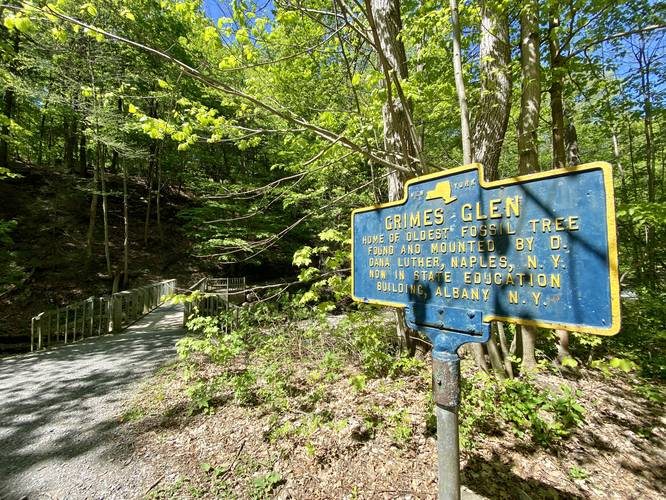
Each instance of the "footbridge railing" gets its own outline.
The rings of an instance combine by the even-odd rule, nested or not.
[[[50,311],[43,312],[32,318],[31,323],[31,351],[43,349],[58,344],[65,344],[77,341],[88,337],[102,335],[111,332],[118,332],[163,303],[163,298],[175,292],[176,279],[172,279],[113,294],[109,296],[93,297]]]
[[[186,293],[189,297],[184,303],[185,307],[183,321],[184,327],[192,317],[199,316],[215,316],[224,311],[235,310],[236,317],[238,313],[238,305],[245,301],[246,283],[245,277],[235,277],[231,278],[203,278],[188,289]],[[226,327],[231,325],[222,325]]]

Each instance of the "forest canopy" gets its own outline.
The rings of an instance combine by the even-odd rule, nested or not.
[[[1,6],[0,89],[1,95],[0,175],[4,178],[30,164],[79,176],[90,198],[90,220],[85,247],[88,260],[102,250],[94,223],[102,217],[106,275],[129,270],[128,253],[108,244],[107,200],[121,200],[124,194],[105,185],[117,178],[144,180],[143,243],[163,238],[161,211],[168,192],[186,193],[197,201],[179,210],[178,219],[192,245],[190,257],[223,269],[251,269],[275,278],[293,274],[314,285],[301,299],[303,304],[348,295],[349,212],[355,207],[400,198],[405,179],[475,161],[483,164],[488,180],[604,159],[613,165],[618,211],[622,284],[635,288],[662,289],[664,257],[664,27],[664,4],[647,1],[501,2],[414,2],[390,0],[290,2],[129,0],[79,2],[60,0],[52,2],[8,1]],[[0,226],[5,289],[21,276],[22,267],[11,253],[11,234],[17,222],[5,219]],[[136,193],[124,191],[125,206]]]

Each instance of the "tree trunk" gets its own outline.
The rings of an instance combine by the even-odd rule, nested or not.
[[[619,143],[616,130],[615,125],[611,120],[610,126],[611,136],[613,148],[613,153],[616,164],[616,169],[619,173],[621,180],[621,196],[624,203],[627,203],[627,195],[626,176],[623,168]]]
[[[510,112],[511,100],[510,54],[508,14],[504,8],[491,1],[483,1],[481,9],[481,37],[480,48],[481,96],[477,116],[475,117],[470,148],[472,156],[471,161],[483,163],[486,180],[491,180],[497,177],[498,168],[502,145],[506,131]],[[473,343],[471,348],[478,366],[484,371],[488,371],[483,344]],[[497,347],[493,340],[488,343],[488,354],[494,369],[497,364]],[[464,89],[464,83],[461,79],[456,81],[459,103],[462,96],[460,89]],[[461,104],[461,126],[466,119]]]
[[[471,143],[471,139],[468,108],[464,80],[463,75],[460,42],[460,28],[458,12],[458,4],[457,0],[450,0],[453,49],[453,59],[454,73],[457,95],[460,109],[461,125],[461,133],[463,156],[463,163],[468,164],[472,162]]]
[[[76,173],[77,171],[75,163],[75,150],[78,144],[76,129],[77,131],[77,122],[76,115],[72,114],[69,118],[65,120],[64,127],[64,159],[65,167],[69,172]]]
[[[383,69],[387,91],[387,101],[383,107],[382,113],[384,129],[384,143],[387,159],[396,164],[410,166],[413,157],[417,156],[409,128],[411,121],[409,103],[399,99],[393,80],[395,76],[404,81],[408,76],[406,54],[400,35],[401,27],[400,0],[366,0],[366,7],[381,66]],[[403,194],[405,177],[403,173],[395,169],[390,169],[388,177],[388,189],[389,201],[400,200]],[[414,354],[416,347],[405,323],[404,310],[397,313],[397,332],[400,344],[410,353]]]
[[[558,35],[558,28],[560,27],[559,10],[559,3],[556,1],[551,4],[549,16],[549,57],[551,69],[551,85],[549,90],[551,103],[552,135],[553,168],[561,168],[566,167],[564,114],[563,99],[563,83],[562,85],[564,59],[560,52],[560,47]]]
[[[655,169],[655,154],[653,144],[652,103],[651,74],[651,67],[652,61],[646,53],[646,46],[643,34],[640,35],[641,42],[638,54],[638,59],[640,75],[641,91],[643,98],[643,124],[645,139],[645,157],[647,177],[647,200],[650,204],[655,201],[656,190]],[[655,235],[654,225],[646,225],[645,244],[646,262],[647,272],[645,276],[648,286],[653,289],[656,287],[656,282],[657,269],[654,245]]]
[[[505,369],[504,362],[493,333],[492,332],[487,344],[487,348],[489,356],[490,361],[494,371],[498,378],[502,379],[506,379],[508,375]]]
[[[521,36],[520,48],[521,52],[521,106],[518,126],[519,174],[524,175],[540,171],[538,152],[538,130],[541,99],[541,90],[540,86],[541,76],[538,17],[538,0],[527,0],[524,4],[520,14]],[[522,326],[517,328],[517,332],[521,337],[519,355],[522,359],[521,366],[524,370],[533,370],[536,366],[535,348],[536,338],[536,328]]]
[[[47,100],[41,110],[41,114],[39,130],[39,139],[37,160],[37,164],[41,166],[43,159],[43,146],[46,127],[46,111],[50,102]]]
[[[159,148],[159,141],[155,139],[151,141],[150,148],[150,152],[148,164],[147,189],[147,203],[144,227],[144,246],[147,246],[149,235],[149,229],[151,209],[152,190],[153,178],[158,160]],[[149,115],[154,118],[158,117],[157,108],[157,102],[153,99],[150,104]]]
[[[566,330],[557,329],[555,331],[559,338],[558,347],[558,362],[561,363],[564,358],[567,357],[571,358],[572,356],[569,350],[569,332]]]
[[[151,153],[148,165],[147,188],[147,202],[145,219],[144,224],[144,246],[147,246],[149,235],[151,209],[153,182],[154,171],[156,166],[158,150],[157,141],[154,141],[154,145],[151,145]]]
[[[510,378],[514,378],[513,368],[511,360],[511,354],[509,346],[507,341],[506,334],[503,322],[499,321],[495,323],[497,330],[497,335],[499,339],[505,371]]]
[[[629,149],[629,154],[630,164],[632,175],[632,181],[634,193],[634,197],[638,195],[638,184],[639,186],[638,176],[635,163],[633,135],[631,118],[626,119],[627,124],[627,128]]]
[[[15,91],[12,86],[8,86],[5,90],[3,98],[3,113],[9,121],[0,128],[0,167],[9,167],[10,151],[9,137],[10,133],[10,126],[9,122],[12,118],[14,113],[15,97]],[[13,58],[11,57],[9,65],[9,70],[12,74],[16,72],[16,64],[18,60],[18,56],[20,47],[20,35],[18,30],[14,30]]]
[[[87,151],[86,136],[83,130],[80,137],[79,154],[79,175],[84,178],[87,174]]]
[[[538,131],[541,97],[541,79],[538,13],[538,0],[525,0],[520,14],[521,36],[520,48],[521,52],[521,109],[518,128],[519,173],[524,174],[539,171],[538,146]]]
[[[160,243],[163,244],[164,240],[164,237],[161,222],[161,212],[160,208],[161,194],[162,185],[161,178],[161,162],[158,162],[157,169],[157,180],[156,203],[156,224],[157,222],[158,235],[160,239]]]
[[[3,101],[3,114],[7,117],[8,123],[3,125],[0,131],[0,135],[3,139],[0,139],[0,167],[9,167],[9,154],[10,148],[9,141],[10,129],[9,122],[12,118],[14,105],[14,91],[12,87],[8,87],[4,92]]]
[[[129,228],[128,205],[128,190],[127,186],[128,182],[128,175],[126,162],[122,161],[123,181],[123,215],[124,229],[123,252],[123,289],[127,289],[129,284],[128,280],[129,243]]]
[[[102,197],[103,220],[104,234],[104,244],[106,264],[107,274],[112,277],[112,272],[109,237],[108,212],[107,198],[105,178],[105,159],[106,155],[103,146],[98,141],[97,148],[97,166],[101,183]]]
[[[115,147],[112,152],[112,156],[110,168],[110,172],[113,174],[116,174],[118,169],[119,154]],[[121,97],[119,97],[117,103],[117,109],[120,114],[122,114],[123,108],[123,101]]]
[[[475,119],[472,142],[473,161],[483,163],[486,180],[496,180],[502,146],[508,123],[511,104],[511,83],[509,29],[508,15],[505,6],[491,0],[485,0],[481,7],[481,37],[479,53],[480,59],[481,96],[479,104],[479,111]]]
[[[90,208],[89,225],[87,233],[87,240],[86,255],[88,264],[92,263],[93,250],[94,236],[94,232],[96,220],[96,215],[98,203],[98,169],[93,167],[93,172],[92,195]]]
[[[535,355],[536,327],[521,325],[521,329],[522,351],[521,356],[522,360],[521,365],[523,371],[527,372],[535,370],[537,366]]]
[[[565,138],[567,162],[567,166],[573,166],[581,164],[580,154],[577,137],[577,132],[574,123],[570,116],[567,116],[567,121]]]

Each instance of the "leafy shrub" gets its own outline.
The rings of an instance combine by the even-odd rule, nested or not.
[[[349,338],[353,350],[352,354],[358,356],[363,372],[369,377],[379,377],[387,375],[393,366],[398,350],[392,335],[391,329],[386,326],[379,317],[362,312],[351,313],[338,325],[337,335]]]
[[[257,381],[256,373],[250,370],[246,370],[246,371],[232,378],[231,383],[234,393],[234,401],[241,406],[248,406],[257,403],[259,399],[256,391]]]
[[[234,357],[240,354],[246,347],[240,332],[237,329],[221,336],[216,318],[208,317],[196,317],[188,322],[188,328],[194,333],[199,335],[197,337],[189,336],[183,338],[178,341],[176,345],[178,354],[181,359],[186,360],[190,358],[193,353],[200,353],[206,355],[215,363],[224,364]]]
[[[252,479],[252,491],[249,498],[256,499],[260,499],[267,498],[271,492],[277,485],[283,481],[283,479],[281,475],[275,472],[272,472],[267,475]]]
[[[208,381],[204,380],[199,380],[189,385],[187,389],[187,393],[190,398],[190,403],[188,408],[188,412],[190,415],[201,412],[210,413],[213,411],[212,401],[217,394],[220,388],[220,380],[216,379]]]
[[[488,433],[497,432],[507,426],[517,437],[530,439],[534,443],[548,446],[569,435],[572,429],[584,422],[584,409],[576,400],[578,393],[566,386],[560,387],[561,394],[540,388],[530,379],[509,379],[502,381],[494,379],[480,371],[469,378],[463,378],[461,411],[461,445],[467,448],[473,446],[472,437],[483,432]]]

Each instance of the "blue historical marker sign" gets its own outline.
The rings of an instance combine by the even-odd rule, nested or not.
[[[410,180],[405,187],[405,198],[400,201],[355,210],[352,216],[353,240],[353,298],[359,301],[407,308],[408,324],[433,336],[443,329],[468,334],[487,334],[487,323],[493,320],[606,335],[617,334],[620,323],[616,236],[612,176],[609,164],[599,162],[492,182],[484,181],[481,165],[474,164]]]

